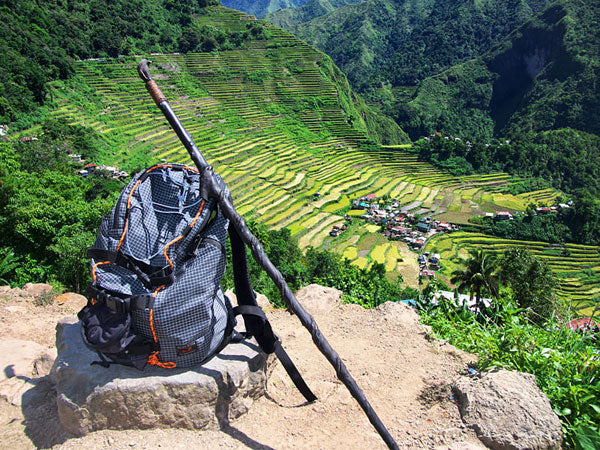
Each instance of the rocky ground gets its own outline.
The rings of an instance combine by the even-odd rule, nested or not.
[[[320,400],[306,406],[279,363],[268,380],[268,395],[255,401],[249,412],[220,431],[196,431],[172,429],[118,431],[102,430],[77,439],[62,429],[57,417],[54,388],[45,375],[54,344],[54,328],[58,319],[78,312],[83,298],[75,296],[59,298],[57,303],[49,296],[0,288],[0,342],[4,342],[1,359],[5,379],[0,378],[0,397],[0,447],[21,448],[144,448],[223,448],[288,449],[295,448],[347,449],[386,448],[345,386],[337,380],[334,370],[316,348],[296,317],[282,310],[268,312],[273,327],[282,339],[284,346]],[[315,318],[325,336],[337,351],[400,446],[405,449],[455,449],[484,448],[472,430],[464,426],[449,387],[459,374],[466,371],[474,357],[431,337],[412,309],[401,304],[387,303],[374,310],[366,310],[354,305],[340,305],[340,291],[313,285],[300,291],[297,297]],[[23,383],[17,396],[7,390],[8,377],[28,350],[19,350],[8,339],[33,342],[40,345],[31,350],[44,354],[31,377],[20,377]]]

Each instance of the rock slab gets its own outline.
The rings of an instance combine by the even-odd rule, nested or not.
[[[502,370],[483,374],[479,377],[462,377],[456,381],[453,387],[464,423],[474,429],[481,441],[490,448],[495,450],[556,449],[561,448],[562,440],[561,423],[554,412],[546,395],[538,388],[534,375],[513,371]]]
[[[51,378],[56,385],[59,420],[70,433],[81,436],[98,429],[140,429],[159,428],[216,429],[248,411],[254,399],[265,394],[268,373],[274,360],[262,352],[253,340],[228,345],[223,351],[201,366],[192,368],[170,369],[148,366],[142,371],[125,366],[113,365],[108,368],[89,364],[99,359],[96,354],[85,347],[80,336],[80,326],[75,316],[61,320],[57,325],[57,343],[58,355],[51,372]]]

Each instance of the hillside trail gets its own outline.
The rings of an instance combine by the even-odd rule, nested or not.
[[[197,431],[177,429],[133,430],[102,430],[77,438],[62,429],[57,417],[56,396],[51,383],[45,378],[27,392],[30,400],[24,408],[18,408],[0,399],[0,448],[112,449],[201,448],[304,449],[384,449],[384,444],[344,385],[338,380],[332,367],[315,347],[308,332],[303,328],[297,318],[284,310],[269,310],[268,314],[274,329],[319,400],[307,406],[280,365],[276,363],[268,382],[268,394],[254,402],[249,412],[219,431]],[[464,426],[450,390],[451,382],[476,358],[430,336],[414,311],[404,304],[386,303],[375,309],[367,310],[353,304],[340,304],[340,291],[311,284],[297,293],[298,299],[315,318],[322,332],[339,354],[401,449],[485,449],[473,431]],[[40,307],[22,299],[4,298],[0,303],[0,339],[10,338],[34,341],[46,347],[53,347],[56,322],[62,317],[76,313],[75,307],[51,305]]]

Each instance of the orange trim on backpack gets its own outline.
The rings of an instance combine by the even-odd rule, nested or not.
[[[134,186],[130,192],[127,202],[127,206],[126,208],[128,212],[131,206],[131,199],[134,192],[141,182],[141,179],[139,179]],[[122,244],[126,234],[128,227],[128,217],[125,222],[124,229],[117,247],[116,250],[117,251],[119,250]]]
[[[163,252],[164,256],[168,263],[171,267],[172,268],[174,267],[172,262],[167,253],[169,246],[170,246],[178,241],[184,237],[184,235],[182,234],[167,244],[166,245]],[[198,211],[192,222],[189,227],[192,228],[200,215],[203,209],[205,204],[205,200],[202,200]]]
[[[170,258],[168,257],[167,253],[168,247],[178,241],[184,237],[182,234],[175,239],[167,244],[164,249],[164,256],[168,263],[171,267],[172,268],[174,267],[172,262]]]
[[[93,281],[96,281],[97,278],[96,273],[96,268],[100,265],[108,264],[111,262],[109,261],[103,261],[95,264],[92,268],[92,277]],[[90,297],[90,301],[92,305],[95,305],[95,299],[92,297]]]
[[[96,273],[96,268],[100,265],[108,264],[111,262],[109,261],[103,261],[95,264],[92,269],[92,277],[93,281],[96,281],[97,278]]]
[[[151,330],[153,337],[155,343],[158,342],[154,326],[153,309],[150,309],[150,314],[149,319]]]
[[[205,200],[202,200],[201,204],[197,213],[189,227],[192,228],[195,224],[202,211],[205,204]]]
[[[158,356],[159,351],[156,351],[149,355],[147,362],[151,365],[155,365],[162,368],[171,369],[176,368],[176,364],[173,362],[166,362],[164,363],[159,361]],[[157,343],[158,341],[154,327],[154,323],[153,308],[150,308],[150,315],[149,320],[154,342]],[[153,297],[156,297],[158,293],[161,289],[165,287],[165,285],[162,285],[157,288],[153,294]]]
[[[150,315],[149,320],[152,333],[154,340],[154,342],[158,342],[157,337],[155,332],[153,314],[153,308],[151,308],[150,311]],[[156,289],[152,295],[155,299],[160,290],[165,287],[165,285],[161,285]]]

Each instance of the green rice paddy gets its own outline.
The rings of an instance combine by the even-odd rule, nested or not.
[[[535,256],[546,262],[553,271],[559,280],[558,295],[564,299],[570,301],[576,310],[583,314],[590,314],[596,301],[595,297],[600,296],[600,247],[571,244],[549,244],[545,242],[522,241],[499,238],[476,233],[458,232],[452,234],[438,235],[428,241],[425,250],[441,254],[444,269],[440,272],[448,278],[457,267],[459,257],[465,257],[471,247],[482,248],[491,252],[500,253],[509,247],[515,247],[527,249]]]

